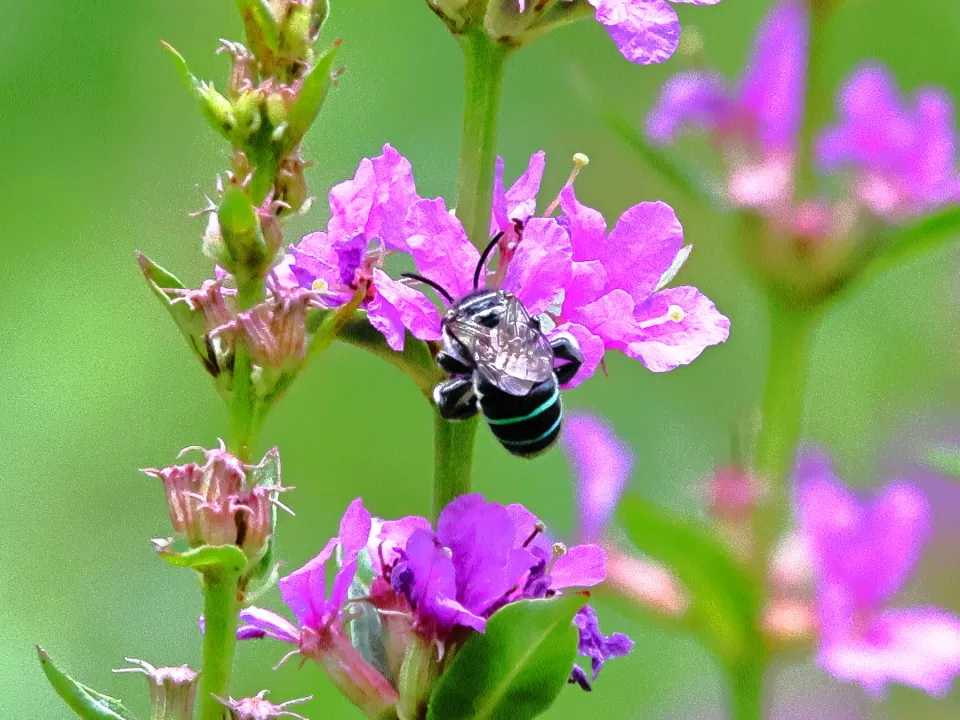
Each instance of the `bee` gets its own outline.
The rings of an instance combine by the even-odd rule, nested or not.
[[[479,289],[480,276],[490,252],[503,235],[499,233],[482,253],[474,275],[474,290],[456,301],[442,286],[422,276],[407,272],[406,277],[426,283],[447,299],[449,307],[442,320],[441,348],[436,357],[437,365],[452,376],[434,387],[433,400],[441,416],[450,420],[468,419],[481,412],[497,440],[512,454],[530,458],[548,449],[558,438],[563,417],[559,386],[572,380],[583,364],[583,355],[573,335],[561,333],[548,340],[542,331],[539,317],[531,317],[521,301],[512,293],[499,289]]]

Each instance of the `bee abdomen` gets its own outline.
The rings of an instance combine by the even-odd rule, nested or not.
[[[528,457],[538,454],[549,447],[559,435],[562,418],[562,408],[558,383],[549,380],[534,387],[529,395],[517,397],[503,392],[484,393],[481,397],[480,406],[493,433],[507,450],[516,455]]]

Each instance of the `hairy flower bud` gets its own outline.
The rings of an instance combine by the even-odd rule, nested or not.
[[[232,720],[270,720],[274,718],[285,717],[299,718],[301,720],[307,720],[303,716],[287,710],[289,706],[311,700],[312,696],[291,700],[277,705],[265,699],[269,691],[263,690],[255,696],[238,700],[231,698],[224,699],[217,696],[218,701],[230,710]]]
[[[190,547],[234,545],[242,549],[252,566],[267,552],[270,538],[274,530],[274,506],[286,509],[277,499],[277,494],[286,489],[281,486],[279,472],[279,457],[274,449],[260,464],[252,467],[245,465],[236,457],[228,452],[222,442],[218,449],[187,448],[184,452],[199,450],[205,454],[205,464],[190,463],[159,469],[143,469],[144,474],[161,479],[166,492],[169,511],[175,534],[185,539]],[[162,541],[157,544],[162,551],[169,551],[170,543]]]
[[[263,367],[286,369],[296,366],[305,357],[308,341],[306,323],[308,310],[320,306],[317,293],[299,288],[287,289],[277,288],[270,298],[247,311],[238,314],[235,322],[255,362]]]
[[[177,667],[155,667],[147,662],[132,658],[124,659],[136,667],[116,669],[114,673],[140,673],[145,675],[148,681],[151,705],[151,719],[156,720],[192,720],[197,679],[198,674],[185,665]]]

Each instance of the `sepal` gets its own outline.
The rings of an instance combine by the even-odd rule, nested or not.
[[[204,367],[217,381],[218,390],[222,393],[227,392],[227,387],[223,381],[228,379],[227,374],[221,373],[222,369],[208,339],[208,325],[204,313],[183,301],[184,286],[177,277],[139,252],[137,258],[145,279],[151,290],[170,315],[192,350]]]
[[[191,548],[186,540],[177,539],[175,540],[154,540],[158,553],[162,558],[175,567],[188,567],[203,573],[214,571],[224,571],[228,573],[239,575],[245,568],[247,564],[247,558],[243,551],[236,545],[225,545],[215,546],[207,545]]]
[[[202,114],[212,128],[229,141],[233,142],[237,125],[232,105],[228,99],[218,92],[212,84],[201,81],[192,74],[183,56],[174,48],[166,42],[160,44],[167,50],[173,59],[176,68],[184,84],[188,90],[198,101]]]
[[[36,647],[40,663],[45,675],[58,696],[83,720],[136,720],[134,716],[116,699],[98,692],[77,681],[65,673],[55,664],[47,653],[38,645]]]

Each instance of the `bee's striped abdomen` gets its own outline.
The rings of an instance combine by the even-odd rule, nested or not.
[[[509,452],[521,456],[528,457],[538,454],[550,446],[559,435],[562,418],[562,409],[559,387],[555,379],[551,378],[535,386],[528,395],[522,396],[511,395],[483,381],[477,385],[480,407],[493,433]]]

